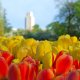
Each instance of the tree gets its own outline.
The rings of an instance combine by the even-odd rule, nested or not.
[[[0,4],[0,35],[1,37],[4,33],[4,24],[3,13],[3,9],[1,3]]]
[[[5,33],[9,33],[12,29],[12,28],[8,23],[6,17],[6,12],[4,11],[6,11],[2,6],[0,1],[0,36],[4,35]]]
[[[3,22],[4,20],[4,34],[11,32],[12,28],[12,26],[10,26],[10,25],[7,21],[6,14],[6,10],[4,9]]]
[[[33,32],[27,30],[25,33],[25,34],[22,35],[26,38],[35,38],[35,36]]]
[[[58,35],[67,34],[73,35],[80,36],[80,0],[63,0],[65,1],[61,0],[56,1],[60,4],[57,5],[61,5],[59,9],[60,9],[59,13],[56,18],[56,21],[51,23],[47,26],[47,28],[51,33],[60,36]]]
[[[71,35],[77,35],[79,31],[80,31],[80,27],[79,29],[80,25],[80,8],[79,10],[80,6],[80,0],[70,1],[67,0],[67,1],[62,7],[60,10],[59,17],[61,22],[61,19],[64,24],[65,22],[65,26],[67,29],[67,33]],[[75,34],[76,32],[77,34]]]
[[[52,34],[58,36],[68,33],[66,32],[66,28],[64,27],[65,23],[61,23],[57,21],[55,22],[50,23],[47,27],[47,31],[48,29],[51,33]]]
[[[24,35],[25,34],[25,30],[21,29],[17,29],[17,31],[13,32],[15,36],[16,35]]]
[[[35,33],[41,31],[41,29],[38,24],[35,24],[33,27],[32,33],[33,32]]]

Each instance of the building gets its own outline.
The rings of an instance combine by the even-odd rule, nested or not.
[[[35,20],[34,16],[32,12],[28,12],[25,19],[25,30],[27,30],[32,31],[33,27],[35,24]]]

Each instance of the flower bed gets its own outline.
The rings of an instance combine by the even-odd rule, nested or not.
[[[70,35],[63,35],[59,37],[57,41],[46,41],[48,40],[41,41],[35,40],[31,38],[29,39],[25,39],[21,36],[16,36],[8,38],[4,37],[0,37],[0,80],[6,80],[4,79],[11,80],[80,80],[80,42],[75,35],[71,37]]]

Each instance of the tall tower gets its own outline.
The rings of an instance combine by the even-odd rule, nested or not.
[[[32,12],[28,12],[25,19],[25,30],[27,30],[32,31],[33,27],[35,24],[35,20],[34,16]]]

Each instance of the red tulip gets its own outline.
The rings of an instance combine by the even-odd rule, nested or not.
[[[60,51],[57,55],[55,61],[53,59],[53,64],[52,65],[53,69],[56,68],[56,62],[58,58],[62,55],[63,55],[64,51]],[[54,57],[53,56],[53,58],[54,58]]]
[[[28,79],[29,71],[29,64],[28,63],[24,61],[23,63],[22,61],[19,65],[21,76],[21,80],[28,80],[27,77]]]
[[[36,76],[35,67],[33,64],[29,64],[29,71],[27,80],[36,80]]]
[[[37,80],[53,80],[54,78],[54,74],[52,70],[50,69],[45,69],[41,71],[40,71],[37,77]]]
[[[56,62],[56,73],[57,75],[67,73],[71,68],[73,63],[73,59],[72,56],[65,54],[64,54],[58,58]]]
[[[8,71],[8,66],[4,58],[2,57],[0,57],[0,79],[7,77]]]
[[[73,62],[73,66],[74,65],[76,69],[80,69],[79,64],[80,66],[80,64],[79,60],[74,60]]]
[[[57,80],[65,80],[65,77],[62,75],[58,76],[54,79]]]
[[[21,78],[20,69],[19,69],[17,64],[12,63],[9,68],[8,77],[9,80],[21,80]]]
[[[75,71],[71,71],[70,74],[69,72],[66,78],[66,80],[80,80],[79,77],[79,72]]]
[[[33,60],[31,56],[28,56],[24,58],[23,61],[27,61],[29,63],[35,63],[35,62],[34,58]]]
[[[2,57],[4,57],[8,64],[9,66],[14,58],[14,56],[7,51],[2,51]]]

